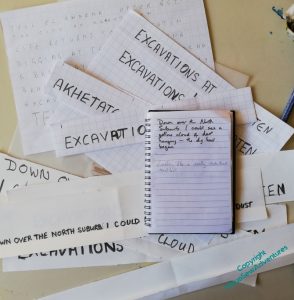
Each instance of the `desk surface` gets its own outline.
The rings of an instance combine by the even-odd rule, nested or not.
[[[284,106],[294,85],[294,43],[287,38],[284,22],[272,12],[272,6],[287,8],[292,4],[293,0],[277,0],[273,2],[268,0],[224,0],[220,1],[210,0],[204,0],[205,4],[215,60],[221,63],[251,76],[250,84],[253,90],[255,100],[277,116],[281,115]],[[36,298],[62,290],[94,281],[137,268],[138,264],[124,266],[83,268],[79,269],[41,271],[0,274],[0,300],[23,300]],[[259,275],[258,286],[254,288],[240,285],[228,290],[218,286],[203,290],[192,294],[179,297],[179,299],[234,299],[238,297],[239,300],[258,299],[294,299],[294,264],[286,267]],[[0,151],[7,151],[16,123],[16,117],[3,40],[3,34],[0,32],[0,93]],[[53,2],[49,0],[0,0],[0,11]],[[294,222],[294,202],[287,204],[289,213],[288,222]],[[292,138],[284,149],[294,149],[294,139]],[[294,127],[294,111],[288,123]]]

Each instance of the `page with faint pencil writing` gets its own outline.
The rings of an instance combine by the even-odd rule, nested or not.
[[[232,122],[232,113],[228,111],[166,111],[164,112],[152,112],[148,114],[150,130],[146,137],[146,173],[150,175],[146,181],[146,188],[151,190],[145,196],[145,224],[149,217],[151,233],[227,233],[232,231],[232,132],[231,128]]]

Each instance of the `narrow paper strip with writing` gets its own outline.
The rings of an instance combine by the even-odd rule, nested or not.
[[[137,114],[132,112],[126,113],[114,114],[96,117],[87,118],[83,118],[76,120],[67,121],[60,124],[51,124],[53,139],[57,156],[64,156],[94,151],[96,150],[122,146],[130,144],[142,143],[144,141],[145,127],[144,113]]]

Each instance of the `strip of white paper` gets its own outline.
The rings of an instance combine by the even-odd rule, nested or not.
[[[32,253],[15,257],[4,258],[2,262],[3,266],[3,271],[9,272],[48,269],[99,266],[144,262],[154,262],[173,257],[181,253],[170,248],[164,248],[157,244],[139,238],[126,240],[115,243],[101,243],[78,247],[73,247],[65,249],[53,250],[46,252]],[[39,195],[47,195],[51,197],[55,197],[55,195],[71,195],[72,193],[92,191],[104,187],[117,187],[124,186],[132,182],[143,181],[143,172],[134,172],[121,175],[116,175],[93,177],[77,181],[74,185],[66,183],[54,183],[51,185],[45,185],[31,186],[26,189],[26,195],[28,199],[38,199]],[[23,190],[14,190],[14,198],[22,201]],[[193,250],[191,245],[190,251],[194,250],[193,246]]]
[[[261,173],[259,168],[241,166],[237,164],[236,171],[236,190],[235,213],[236,223],[244,222],[248,222],[257,220],[266,219],[267,215],[262,185],[262,180]]]
[[[256,121],[256,114],[253,100],[251,90],[252,89],[248,87],[239,89],[226,91],[217,92],[217,94],[210,95],[206,95],[196,101],[195,100],[186,100],[182,102],[178,102],[167,105],[162,105],[160,109],[167,109],[190,110],[231,110],[235,111],[236,125],[247,124]]]
[[[267,219],[263,220],[253,221],[249,222],[245,222],[238,224],[240,229],[244,230],[251,233],[256,234],[264,232],[269,229],[270,229],[288,224],[287,223],[287,209],[286,205],[282,204],[277,204],[273,205],[268,205],[266,206],[268,217]]]
[[[130,263],[154,262],[159,261],[159,257],[153,257],[142,253],[138,250],[134,250],[125,246],[123,242],[119,242],[117,243],[101,243],[78,247],[73,247],[65,249],[54,250],[47,252],[33,253],[26,255],[21,255],[17,257],[10,257],[2,259],[2,268],[3,272],[14,272],[34,270],[69,268],[116,265]]]
[[[76,64],[82,68],[87,65],[103,44],[111,31],[121,19],[124,14],[131,8],[135,9],[147,17],[152,22],[163,30],[213,69],[213,60],[203,0],[189,0],[172,2],[168,1],[126,0],[96,0],[80,0],[39,6],[2,13],[1,19],[9,63],[10,72],[23,145],[25,155],[53,150],[48,132],[44,128],[45,124],[50,116],[54,111],[56,103],[52,98],[44,95],[43,89],[56,61],[63,60]]]
[[[193,290],[197,290],[236,279],[241,274],[236,268],[249,260],[258,253],[264,250],[266,254],[262,259],[265,259],[280,249],[285,249],[275,259],[269,262],[257,271],[262,272],[286,265],[294,262],[294,224],[290,224],[264,233],[235,240],[227,243],[203,250],[197,253],[174,258],[169,261],[116,276],[80,287],[68,290],[42,299],[51,300],[64,299],[78,299],[85,297],[90,300],[103,292],[103,299],[139,299],[144,297],[158,294],[173,289],[177,289],[184,285],[188,285],[193,283]],[[195,272],[195,270],[203,270],[200,272]]]
[[[51,125],[52,137],[57,157],[84,153],[94,151],[101,149],[105,149],[144,142],[146,129],[145,124],[144,113],[128,112],[122,112],[114,115],[105,115],[97,117],[87,118],[83,118],[76,120],[67,121],[60,124],[56,123]]]
[[[50,168],[34,163],[24,160],[17,159],[3,153],[0,153],[0,194],[5,195],[8,190],[18,187],[26,186],[28,185],[55,181],[59,182],[72,180],[74,179],[78,179],[79,177]]]
[[[262,174],[263,187],[265,199],[266,204],[279,203],[279,202],[294,201],[294,195],[293,176],[292,171],[294,167],[294,150],[288,150],[286,151],[281,151],[276,153],[258,154],[246,157],[243,158],[241,163],[249,167],[254,166],[260,169]]]
[[[77,192],[69,194],[65,193],[57,195],[43,194],[35,194],[35,197],[28,198],[24,191],[19,199],[20,192],[15,192],[15,198],[13,195],[14,191],[9,191],[8,196],[10,201],[0,204],[1,241],[0,252],[0,257],[5,257],[21,255],[33,253],[80,246],[94,243],[119,241],[128,238],[133,238],[145,235],[145,227],[141,222],[143,214],[141,206],[136,203],[141,203],[143,194],[143,185],[138,184],[134,186],[127,186],[116,188],[108,188]]]
[[[55,67],[45,88],[46,93],[57,99],[58,105],[61,103],[67,105],[68,109],[63,105],[59,108],[57,110],[64,120],[72,119],[71,113],[71,109],[84,115],[97,116],[97,115],[110,114],[122,111],[146,111],[148,107],[148,104],[137,98],[137,99],[102,82],[67,64],[59,62]],[[50,122],[52,123],[56,122],[56,117],[53,121],[51,117]]]
[[[255,102],[255,107],[257,115],[258,121],[252,123],[252,124],[241,126],[236,126],[236,147],[237,153],[247,155],[261,153],[267,153],[280,151],[281,149],[291,137],[294,133],[294,129],[286,123],[281,120],[259,105]]]
[[[131,10],[123,19],[121,23],[115,28],[97,55],[91,62],[87,70],[91,74],[125,90],[126,90],[152,104],[161,104],[184,100],[190,98],[200,99],[202,95],[213,94],[220,90],[229,89],[233,89],[233,87],[208,67],[154,26],[143,17]]]

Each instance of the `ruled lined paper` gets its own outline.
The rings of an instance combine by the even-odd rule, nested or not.
[[[146,152],[146,159],[151,158],[150,164],[150,199],[145,199],[146,203],[150,202],[151,233],[227,233],[232,231],[232,140],[231,123],[232,113],[228,111],[168,111],[163,112],[149,112],[150,124],[150,133],[147,138],[146,143],[150,142],[150,155]]]

